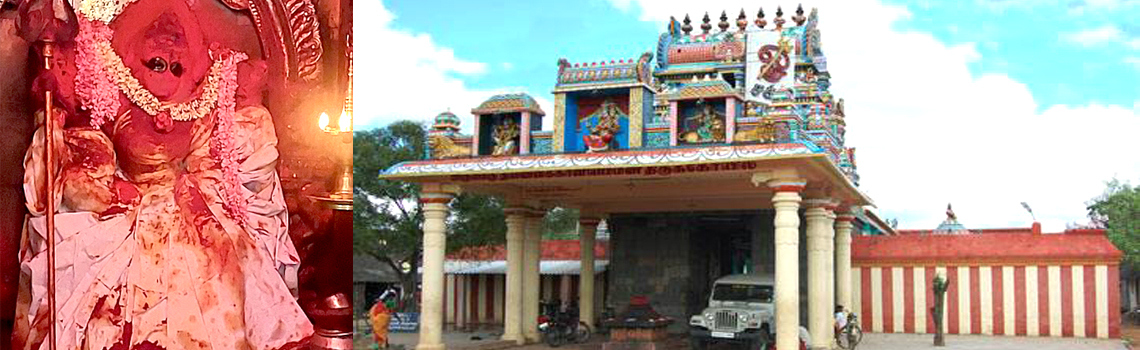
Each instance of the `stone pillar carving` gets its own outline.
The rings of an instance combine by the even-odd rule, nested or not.
[[[506,278],[504,328],[503,340],[512,340],[521,345],[526,343],[522,333],[522,319],[523,311],[522,307],[523,285],[524,280],[523,271],[524,241],[527,210],[524,208],[512,207],[505,210],[507,226],[506,238],[507,242],[507,263],[508,267]]]
[[[829,336],[833,327],[831,314],[834,307],[827,291],[829,275],[828,270],[833,257],[833,230],[829,224],[831,213],[828,208],[831,204],[830,199],[811,199],[806,202],[808,208],[805,213],[807,225],[808,283],[808,326],[811,336],[810,348],[828,348],[831,343],[833,336]]]
[[[776,346],[780,349],[799,349],[799,268],[798,264],[799,226],[800,222],[798,211],[801,200],[800,194],[806,183],[801,180],[771,180],[768,184],[775,192],[772,200],[775,211],[775,274]]]
[[[564,146],[566,134],[566,93],[555,93],[554,96],[553,135],[552,140],[552,153],[559,153],[564,152]],[[576,116],[569,116],[569,118],[576,118]]]
[[[523,284],[523,309],[522,332],[527,341],[536,342],[540,341],[540,336],[537,327],[537,319],[539,315],[540,289],[541,232],[542,212],[532,211],[527,216],[526,220],[524,260],[523,273],[524,277]]]
[[[834,324],[834,312],[836,296],[835,287],[836,284],[835,279],[836,274],[835,269],[835,222],[836,218],[835,211],[838,202],[833,201],[826,207],[827,211],[827,215],[824,222],[825,237],[823,257],[824,261],[824,295],[826,318],[828,326],[823,329],[826,334],[827,344],[829,349],[833,342],[835,333]]]
[[[836,302],[847,310],[851,310],[853,304],[852,295],[851,256],[851,237],[853,226],[854,216],[849,214],[844,213],[837,216],[835,225],[836,239],[835,265],[836,271]]]
[[[531,113],[525,111],[521,113],[520,134],[520,141],[519,154],[527,154],[531,153],[530,147],[531,143]]]
[[[579,220],[580,252],[579,301],[579,321],[587,323],[593,330],[595,317],[594,272],[595,259],[594,252],[596,233],[599,220],[595,218],[583,218]]]
[[[419,340],[416,350],[443,350],[445,346],[442,341],[443,317],[444,266],[444,258],[446,243],[446,219],[449,213],[448,204],[458,191],[457,187],[451,185],[435,184],[425,184],[422,189],[420,198],[424,213],[423,237],[422,291],[421,314]]]
[[[679,110],[678,112],[679,105],[677,101],[670,101],[669,104],[670,139],[670,146],[678,146],[679,126],[681,122],[679,119]]]

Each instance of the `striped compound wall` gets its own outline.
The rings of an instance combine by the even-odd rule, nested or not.
[[[1120,254],[1101,231],[1070,231],[1063,234],[1012,234],[861,236],[853,240],[853,309],[858,313],[864,330],[889,333],[932,333],[935,327],[930,310],[935,305],[931,281],[937,273],[949,279],[943,323],[946,334],[968,334],[1112,338],[1119,337],[1120,313],[1118,280]]]
[[[459,325],[457,326],[480,324],[502,324],[503,320],[506,282],[503,274],[449,274],[445,276],[444,309],[444,323]],[[579,275],[540,275],[539,297],[541,301],[558,300],[562,301],[577,300],[579,295]],[[605,279],[602,274],[597,274],[595,281],[595,315],[599,315],[604,301]]]

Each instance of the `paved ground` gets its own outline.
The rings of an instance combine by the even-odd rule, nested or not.
[[[443,337],[443,341],[448,347],[453,349],[475,347],[483,345],[487,345],[499,341],[501,334],[501,328],[493,328],[495,329],[475,330],[467,332],[462,332],[451,330],[444,332]],[[389,345],[394,348],[404,347],[407,350],[414,350],[415,345],[418,341],[418,333],[389,333]],[[367,350],[375,348],[375,343],[373,340],[372,334],[367,323],[362,322],[358,326],[354,344],[355,349]]]
[[[948,335],[946,339],[947,347],[933,347],[931,335],[892,334],[866,334],[862,343],[858,345],[858,350],[921,350],[925,349],[938,350],[1124,350],[1128,349],[1121,340],[1022,337],[977,336],[963,335]],[[472,332],[444,332],[444,342],[452,349],[469,348],[488,345],[498,341],[498,329]],[[393,333],[389,344],[397,347],[402,346],[408,350],[414,350],[418,335],[414,333]],[[596,337],[587,343],[574,346],[565,346],[558,349],[589,350],[598,350],[605,339],[601,337]],[[687,350],[687,343],[681,336],[667,342],[666,348],[670,350]],[[550,348],[540,344],[512,348],[512,350],[545,350]],[[372,349],[373,345],[370,339],[363,341],[358,336],[357,349]],[[717,346],[709,350],[734,350],[728,346]]]
[[[946,335],[946,347],[933,347],[931,335],[867,333],[857,350],[1059,350],[1125,350],[1129,349],[1121,339],[1092,339],[990,336],[960,335]],[[451,329],[444,332],[444,343],[451,349],[474,349],[482,347],[494,346],[498,343],[502,330],[498,327],[463,332]],[[413,350],[418,340],[418,333],[391,333],[389,341],[391,348]],[[359,323],[355,345],[356,349],[367,350],[376,348],[368,325],[366,321]],[[590,341],[584,344],[560,347],[559,350],[601,350],[601,344],[607,339],[604,335],[595,335]],[[688,350],[688,343],[686,337],[676,336],[666,341],[664,348],[668,350]],[[1124,339],[1134,338],[1132,333],[1140,334],[1140,327],[1125,326],[1122,331]],[[510,348],[512,350],[550,350],[543,344],[533,344],[528,346]],[[738,350],[731,346],[713,346],[708,350]]]
[[[858,350],[916,350],[927,349],[950,350],[1123,350],[1127,348],[1121,340],[1060,338],[1020,337],[959,335],[947,335],[946,340],[946,347],[934,347],[932,343],[933,335],[893,334],[866,334],[863,340],[858,346]]]

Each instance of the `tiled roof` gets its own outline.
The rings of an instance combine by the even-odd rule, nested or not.
[[[726,82],[722,80],[715,80],[688,84],[662,95],[665,100],[683,100],[707,98],[713,98],[733,96],[743,100],[743,97],[738,90],[731,86]]]
[[[353,282],[399,282],[397,273],[387,264],[382,262],[371,256],[362,254],[353,254]]]
[[[512,94],[503,94],[493,96],[479,105],[478,107],[472,110],[472,114],[494,114],[526,111],[540,115],[545,115],[536,101],[530,96],[524,93],[516,93]]]
[[[1002,234],[1023,233],[1027,234],[1032,232],[1032,228],[1026,227],[1022,228],[1001,228],[977,229],[969,230],[975,234]],[[932,234],[935,230],[927,229],[900,229],[896,231],[900,234]]]
[[[550,260],[580,260],[580,244],[578,240],[543,240],[541,260],[545,261]],[[485,261],[506,259],[506,251],[505,246],[501,245],[490,246],[470,247],[447,255],[447,259],[452,260],[481,260]],[[608,258],[606,241],[598,240],[595,245],[595,259],[599,260],[603,260]]]
[[[487,274],[492,274],[505,275],[507,272],[507,266],[506,261],[500,260],[491,261],[447,260],[444,265],[444,270],[446,274],[460,274],[464,275]],[[551,261],[540,261],[539,273],[542,275],[579,275],[581,266],[580,261],[574,260],[549,260]],[[595,260],[594,274],[599,274],[605,272],[609,264],[608,260]]]
[[[1123,254],[1107,239],[1104,230],[1073,230],[1057,234],[1008,233],[1002,234],[939,235],[902,234],[893,236],[855,236],[852,242],[852,261],[858,264],[914,263],[959,264],[1024,263],[1077,263],[1093,261],[1103,263],[1117,263]]]

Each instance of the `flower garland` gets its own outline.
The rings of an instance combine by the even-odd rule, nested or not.
[[[244,61],[249,57],[244,53],[225,50],[218,52],[215,67],[220,66],[220,85],[217,90],[221,97],[217,101],[217,107],[214,111],[216,118],[215,131],[211,140],[212,154],[221,161],[224,191],[222,197],[229,215],[244,226],[247,215],[247,202],[242,190],[242,185],[238,176],[239,168],[233,134],[235,127],[236,91],[238,86],[237,81],[237,63]],[[211,50],[211,56],[215,56],[215,51]]]
[[[110,42],[114,31],[104,24],[79,17],[79,30],[76,40],[77,45],[76,58],[77,71],[76,80],[76,92],[84,108],[90,112],[91,118],[90,125],[98,129],[107,121],[113,120],[121,106],[118,89],[102,63],[102,56],[97,49],[100,42]]]
[[[185,103],[170,104],[161,102],[134,77],[110,44],[114,33],[108,25],[95,20],[79,18],[80,29],[76,41],[77,45],[76,60],[77,69],[76,82],[76,91],[84,108],[91,113],[91,126],[99,128],[105,123],[114,119],[121,107],[120,92],[152,117],[168,112],[173,120],[188,121],[200,118],[210,113],[215,116],[215,127],[211,140],[211,153],[220,163],[223,175],[221,196],[228,215],[242,225],[246,224],[247,204],[238,173],[240,169],[234,144],[233,132],[236,125],[234,118],[236,108],[237,64],[249,59],[245,53],[211,47],[210,56],[214,62],[197,98]]]
[[[87,0],[81,2],[78,7],[78,12],[90,19],[100,21],[104,23],[109,23],[125,9],[124,8],[138,0]]]

